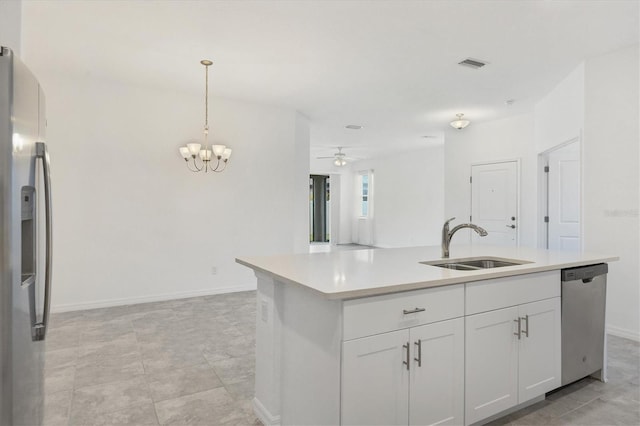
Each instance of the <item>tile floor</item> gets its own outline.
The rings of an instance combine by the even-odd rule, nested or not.
[[[96,425],[119,424],[146,425],[168,424],[245,425],[259,424],[253,414],[250,402],[253,394],[255,347],[255,291],[229,294],[52,315],[45,361],[45,425]]]
[[[45,425],[156,425],[160,424],[191,425],[260,425],[252,412],[251,401],[253,392],[255,347],[255,291],[228,294],[53,315],[48,340],[45,369]],[[586,379],[550,395],[544,401],[494,422],[491,425],[640,425],[639,364],[640,346],[637,342],[609,336],[609,384]]]

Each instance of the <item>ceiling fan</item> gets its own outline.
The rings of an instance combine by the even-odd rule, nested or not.
[[[337,147],[338,151],[333,156],[315,157],[318,159],[334,159],[333,164],[336,166],[341,167],[347,164],[347,160],[351,161],[356,160],[355,158],[351,158],[346,156],[346,154],[342,152],[343,147]]]

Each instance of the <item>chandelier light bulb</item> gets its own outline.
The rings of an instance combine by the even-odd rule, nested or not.
[[[220,158],[224,152],[224,151],[226,148],[226,146],[224,145],[213,145],[212,148],[213,152],[216,157]]]
[[[192,156],[197,155],[201,148],[201,144],[197,143],[188,143],[187,146],[188,150]]]
[[[186,147],[181,147],[180,146],[179,151],[182,157],[186,160],[191,156],[189,149]]]

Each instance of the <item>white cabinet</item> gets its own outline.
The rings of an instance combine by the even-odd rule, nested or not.
[[[462,424],[464,412],[464,322],[463,317],[440,322],[343,342],[342,381],[342,424],[426,425],[437,424]]]
[[[410,341],[413,346],[413,362],[410,373],[409,425],[459,425],[463,424],[464,408],[464,318],[458,318],[450,320],[418,327],[410,329]]]
[[[519,343],[519,380],[518,393],[520,402],[524,402],[561,386],[561,298],[553,298],[519,306],[519,313],[521,320],[522,334]]]
[[[355,424],[384,425],[391,425],[408,424],[409,378],[409,372],[403,364],[406,360],[406,347],[409,340],[409,330],[400,330],[349,341],[343,343],[342,372],[342,408],[341,423],[347,425]]]
[[[518,358],[517,338],[514,334],[514,321],[518,315],[518,308],[513,307],[465,317],[466,323],[465,368],[466,372],[465,389],[465,423],[470,424],[516,405],[518,400],[517,391]]]
[[[466,318],[465,368],[466,372],[465,399],[465,424],[471,424],[531,399],[560,386],[561,349],[560,332],[560,297],[554,298],[468,316]]]

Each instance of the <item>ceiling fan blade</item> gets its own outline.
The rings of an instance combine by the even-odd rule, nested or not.
[[[316,157],[316,159],[332,159],[336,157],[333,156],[327,156],[323,157]]]

